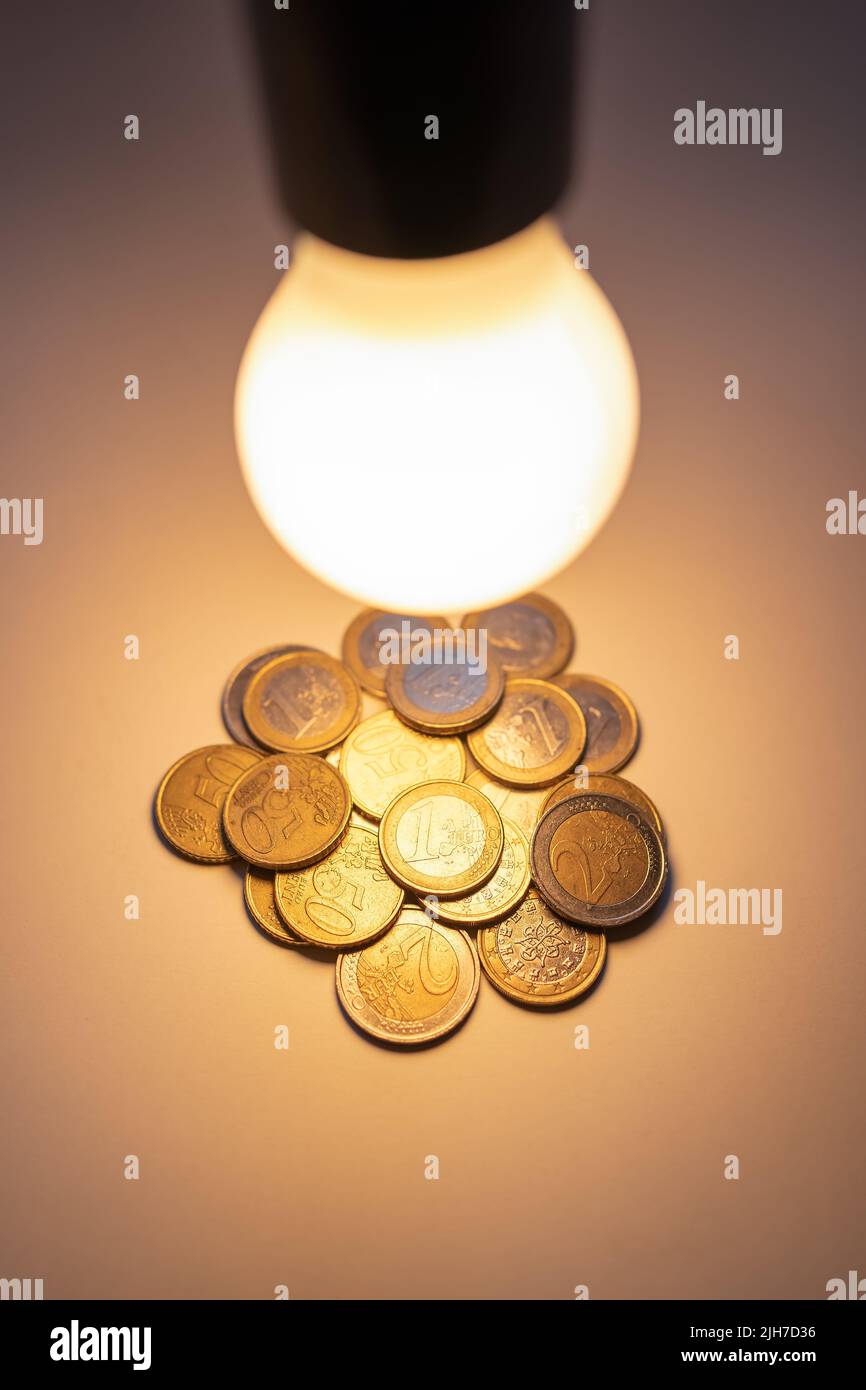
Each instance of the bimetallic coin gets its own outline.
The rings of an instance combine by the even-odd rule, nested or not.
[[[275,751],[320,752],[342,741],[358,721],[361,704],[361,694],[356,680],[338,660],[323,653],[303,651],[274,658],[253,676],[243,698],[243,715],[250,732],[262,745]]]
[[[223,807],[223,828],[227,839],[237,853],[249,863],[274,870],[304,867],[324,857],[340,839],[349,819],[351,799],[348,787],[339,773],[320,757],[306,754],[280,753],[261,759],[233,785]]]
[[[412,787],[394,799],[383,814],[379,828],[379,848],[388,872],[405,888],[420,895],[432,894],[442,899],[460,897],[472,892],[493,876],[503,852],[504,832],[501,817],[491,802],[478,790],[460,782],[440,780]]]
[[[513,602],[465,615],[462,627],[485,629],[488,635],[488,643],[498,659],[506,677],[529,676],[545,679],[564,669],[574,649],[574,633],[568,618],[556,604],[539,594],[528,594]]]
[[[500,863],[491,879],[479,889],[465,897],[439,902],[436,914],[439,920],[459,926],[470,927],[495,921],[508,914],[516,907],[525,895],[530,884],[529,842],[514,823],[503,817],[505,841]]]
[[[277,873],[275,883],[275,896],[278,912],[289,928],[308,943],[337,950],[354,949],[380,936],[394,921],[403,904],[403,891],[392,879],[384,867],[378,847],[377,831],[350,825],[337,846],[314,866],[288,873]]]
[[[206,746],[186,754],[172,765],[162,779],[155,796],[155,814],[158,828],[168,844],[186,857],[200,863],[227,863],[235,857],[235,851],[225,838],[222,826],[223,803],[231,786],[246,770],[261,762],[261,753],[238,744]]]
[[[522,788],[511,787],[492,778],[481,768],[468,774],[464,780],[484,793],[498,809],[504,820],[508,818],[515,823],[529,842],[548,794],[546,789]]]
[[[623,798],[597,794],[578,794],[550,808],[541,818],[533,836],[530,855],[532,875],[543,898],[553,910],[570,921],[585,923],[597,929],[619,926],[645,913],[660,896],[667,872],[665,851],[659,834],[645,814]]]
[[[446,629],[441,631],[405,664],[393,664],[388,667],[385,682],[386,695],[400,718],[413,727],[429,734],[462,733],[476,727],[493,713],[504,693],[504,676],[496,658],[476,645],[478,632]]]
[[[359,811],[377,821],[397,794],[418,783],[442,779],[461,780],[465,771],[465,750],[461,741],[454,737],[431,737],[409,728],[392,711],[388,710],[367,718],[350,734],[343,745],[339,769],[349,784],[353,800]]]
[[[588,771],[597,773],[612,772],[623,766],[635,751],[640,733],[636,709],[628,696],[612,682],[597,677],[568,672],[555,678],[555,683],[570,694],[580,706],[587,724],[587,740],[582,760]]]
[[[614,774],[587,773],[585,786],[577,785],[577,777],[571,777],[553,788],[546,794],[538,815],[538,819],[552,806],[575,795],[586,794],[603,794],[620,797],[634,805],[644,813],[664,841],[664,828],[658,810],[647,794],[627,780]]]
[[[519,678],[506,681],[505,694],[495,715],[486,724],[469,734],[467,740],[470,752],[482,769],[498,780],[518,786],[541,787],[557,781],[580,761],[586,737],[586,725],[578,703],[556,685],[538,679]]]
[[[554,1007],[572,1002],[588,991],[600,975],[606,959],[607,942],[603,932],[587,930],[565,921],[550,908],[532,888],[518,908],[497,925],[485,928],[477,935],[481,966],[491,983],[510,1000],[535,1007]]]
[[[377,1039],[401,1045],[419,1044],[440,1040],[458,1027],[472,1008],[477,997],[481,973],[475,948],[467,934],[433,921],[420,908],[404,907],[395,923],[386,934],[360,952],[342,952],[336,964],[336,983],[339,1000],[351,1022]]]
[[[270,939],[283,946],[294,947],[308,944],[288,929],[277,911],[275,900],[275,877],[273,872],[264,871],[248,866],[244,882],[244,898],[247,909],[254,922]]]
[[[251,679],[262,667],[279,655],[313,649],[298,645],[289,644],[266,648],[252,655],[236,666],[227,679],[221,702],[222,717],[228,731],[237,742],[258,748],[244,721],[242,709],[243,699]]]
[[[385,696],[385,677],[390,664],[410,647],[413,633],[449,628],[448,619],[438,616],[414,616],[367,608],[357,615],[345,633],[342,645],[342,659],[366,691],[381,698]]]

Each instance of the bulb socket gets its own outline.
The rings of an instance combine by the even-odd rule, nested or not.
[[[451,0],[348,3],[344,0],[290,0],[288,9],[277,9],[273,0],[240,0],[250,24],[281,202],[295,223],[334,245],[374,256],[406,259],[447,256],[476,249],[511,236],[548,211],[562,194],[570,175],[579,36],[587,18],[570,0]]]

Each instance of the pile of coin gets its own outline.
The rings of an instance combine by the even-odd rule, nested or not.
[[[310,648],[287,644],[258,652],[231,672],[223,693],[221,714],[234,742],[203,747],[181,757],[165,774],[156,794],[155,820],[168,845],[199,864],[245,860],[244,899],[255,925],[280,946],[335,955],[337,996],[349,1020],[377,1039],[398,1044],[427,1043],[452,1033],[474,1006],[482,973],[509,1000],[540,1009],[572,1003],[593,987],[605,965],[608,931],[636,920],[659,899],[667,873],[664,828],[651,798],[618,773],[638,746],[638,719],[631,699],[607,679],[566,671],[575,643],[566,614],[545,597],[532,593],[514,602],[466,615],[456,629],[445,619],[364,610],[343,638],[342,660]]]

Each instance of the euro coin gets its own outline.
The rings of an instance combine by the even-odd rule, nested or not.
[[[223,813],[224,834],[236,853],[253,865],[272,870],[301,868],[324,857],[340,839],[349,819],[351,799],[348,787],[339,773],[322,758],[307,754],[279,753],[261,759],[235,782],[226,798]]]
[[[657,808],[647,794],[634,784],[614,774],[587,773],[585,780],[586,785],[576,785],[577,778],[571,777],[551,789],[546,795],[539,812],[538,819],[552,806],[575,795],[586,794],[604,794],[618,797],[634,805],[645,814],[664,840],[664,827]]]
[[[453,925],[470,927],[496,921],[511,912],[525,896],[530,883],[529,842],[514,823],[503,817],[504,845],[499,865],[489,881],[470,895],[439,903],[436,912],[438,919]]]
[[[243,715],[250,732],[259,743],[274,751],[321,752],[342,741],[358,721],[361,705],[361,695],[357,682],[340,662],[324,653],[302,651],[276,657],[253,675],[243,699]]]
[[[578,794],[551,807],[540,819],[533,836],[530,855],[532,876],[540,893],[551,908],[564,918],[600,929],[622,925],[644,914],[660,896],[667,872],[665,851],[659,834],[647,816],[634,805],[622,798],[599,794]]]
[[[462,620],[462,627],[486,630],[488,645],[500,663],[506,678],[525,676],[547,678],[564,669],[573,653],[574,633],[568,618],[558,605],[540,594],[528,594],[513,602],[468,614]]]
[[[388,805],[398,793],[421,782],[444,779],[461,780],[465,771],[465,749],[457,737],[432,737],[409,728],[389,709],[362,721],[348,737],[343,745],[340,761],[340,771],[349,784],[354,804],[362,814],[377,822]]]
[[[244,898],[247,909],[254,923],[272,940],[283,946],[290,947],[302,946],[307,943],[290,931],[278,913],[275,901],[275,876],[273,872],[263,871],[248,865],[244,881]]]
[[[476,1001],[481,976],[476,949],[467,934],[433,921],[420,908],[404,906],[396,922],[386,934],[360,952],[342,952],[335,967],[338,998],[348,1018],[361,1029],[379,1040],[401,1045],[423,1044],[440,1040],[455,1030],[464,1020]]]
[[[483,769],[477,769],[466,776],[464,780],[484,793],[500,812],[504,821],[507,817],[516,824],[529,842],[543,805],[548,795],[546,789],[522,788],[511,787],[490,777]]]
[[[475,633],[467,634],[448,629],[430,642],[422,657],[407,664],[393,664],[388,667],[385,683],[386,695],[399,717],[414,728],[429,734],[459,734],[474,728],[490,717],[504,694],[504,678],[497,660],[488,654],[482,660],[472,646]]]
[[[358,825],[370,829],[377,835],[379,823],[361,812],[353,805],[349,825]],[[339,745],[324,755],[326,760],[332,766],[339,769],[343,745]]]
[[[632,702],[624,692],[611,682],[601,678],[569,672],[557,677],[555,683],[570,694],[580,706],[585,718],[587,727],[587,740],[582,761],[589,772],[603,773],[616,771],[626,763],[635,751],[638,742],[639,728],[637,713]]]
[[[543,787],[559,780],[579,762],[586,738],[586,726],[579,705],[556,685],[546,681],[529,678],[508,679],[502,702],[491,720],[467,736],[469,751],[481,768],[491,776],[503,782],[520,786]]]
[[[410,648],[415,633],[446,629],[449,625],[446,618],[438,616],[416,616],[392,613],[376,609],[364,609],[351,623],[344,636],[342,646],[343,660],[364,689],[372,694],[384,699],[386,674],[393,657]],[[381,660],[383,654],[388,660]]]
[[[234,744],[204,746],[183,756],[168,769],[158,788],[155,800],[155,816],[160,833],[171,847],[188,858],[200,863],[227,863],[235,857],[235,851],[224,835],[222,825],[223,805],[229,789],[244,772],[260,762],[262,753]]]
[[[277,873],[275,881],[275,895],[278,912],[290,930],[310,944],[338,950],[358,948],[381,935],[395,920],[403,904],[403,892],[386,871],[379,852],[376,831],[350,824],[337,846],[314,866],[292,872]]]
[[[491,802],[479,791],[461,782],[440,780],[415,786],[400,794],[385,810],[379,825],[379,848],[386,867],[394,879],[408,890],[423,895],[431,894],[439,898],[457,898],[472,892],[493,876],[503,852],[504,832],[501,817]]]
[[[253,676],[265,665],[279,655],[313,649],[297,645],[279,645],[260,650],[237,665],[227,679],[221,701],[222,718],[228,731],[237,742],[250,746],[255,743],[244,721],[242,709],[244,695]]]
[[[564,920],[551,910],[535,890],[531,889],[521,904],[506,918],[494,926],[486,927],[477,935],[481,967],[492,984],[510,1000],[534,1007],[554,1007],[571,1003],[589,990],[598,978],[605,964],[607,945],[604,933],[585,929]]]

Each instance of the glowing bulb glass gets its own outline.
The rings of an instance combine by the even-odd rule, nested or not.
[[[275,537],[306,569],[356,598],[393,611],[456,613],[509,598],[535,587],[565,566],[592,538],[617,503],[630,467],[638,430],[638,385],[632,354],[618,318],[587,270],[578,269],[552,223],[545,218],[513,237],[482,250],[440,260],[394,261],[357,255],[305,235],[297,243],[293,262],[254,328],[240,366],[235,405],[236,434],[243,472],[256,507]]]

